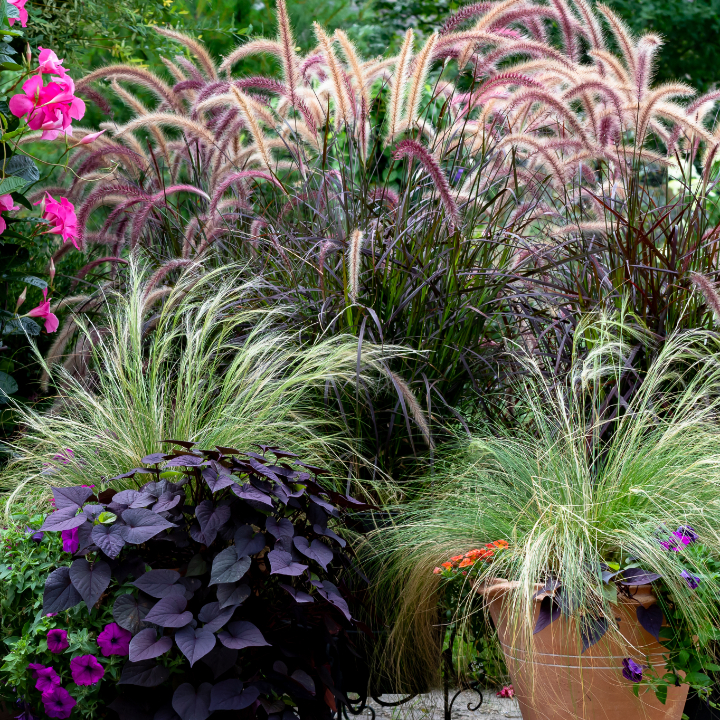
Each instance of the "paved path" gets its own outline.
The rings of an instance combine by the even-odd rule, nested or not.
[[[453,707],[452,720],[504,720],[511,718],[518,720],[522,718],[517,702],[513,699],[497,698],[493,689],[483,693],[484,702],[477,711],[472,712],[467,709],[468,702],[473,706],[477,703],[477,695],[470,692],[460,694]],[[440,691],[426,695],[419,696],[409,703],[398,708],[383,708],[373,704],[377,720],[443,720],[443,698]],[[381,700],[390,701],[400,698],[398,696],[383,696]],[[369,714],[357,716],[365,720]]]

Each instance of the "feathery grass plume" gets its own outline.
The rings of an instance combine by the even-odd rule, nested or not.
[[[691,281],[702,294],[705,299],[708,306],[711,310],[715,318],[715,323],[720,324],[720,295],[715,284],[710,281],[706,276],[700,273],[692,272],[690,276]]]
[[[118,137],[142,128],[149,128],[155,126],[164,125],[181,129],[194,136],[205,141],[211,146],[214,144],[214,136],[208,129],[201,124],[185,116],[168,113],[156,112],[141,116],[130,121],[123,126],[117,127],[116,136]]]
[[[411,127],[418,121],[418,113],[423,89],[425,84],[432,59],[432,54],[438,38],[437,33],[433,33],[428,39],[423,47],[414,58],[415,66],[410,79],[407,101],[407,111],[405,116],[409,127]]]
[[[279,38],[283,49],[282,57],[283,73],[284,80],[289,92],[290,102],[294,105],[296,97],[296,89],[300,81],[300,75],[298,67],[298,61],[295,52],[295,41],[293,36],[285,0],[276,0],[277,17]]]
[[[395,65],[395,69],[390,79],[390,95],[385,139],[387,143],[391,142],[394,138],[400,123],[403,104],[406,89],[407,75],[412,53],[414,33],[412,29],[408,29]]]
[[[387,374],[396,389],[402,397],[409,410],[414,420],[421,432],[427,446],[432,449],[434,445],[432,438],[428,421],[416,397],[405,380],[395,373],[387,369]]]
[[[364,234],[358,228],[352,232],[348,246],[347,254],[348,270],[348,295],[352,303],[356,302],[358,297],[359,289],[359,279],[361,252],[364,240]]]
[[[460,224],[460,214],[456,203],[452,196],[450,187],[447,177],[430,152],[420,142],[410,139],[399,142],[393,153],[393,159],[397,161],[405,157],[417,159],[433,180],[447,214],[451,229]]]
[[[219,71],[229,75],[233,65],[243,59],[255,54],[270,54],[275,55],[282,63],[284,50],[282,44],[276,41],[267,39],[258,39],[246,43],[238,47],[227,56],[219,66]]]
[[[199,42],[193,38],[185,34],[175,30],[154,26],[154,30],[159,34],[174,40],[187,48],[198,60],[208,79],[212,80],[217,79],[217,72],[212,58],[205,47]]]
[[[314,21],[313,26],[316,37],[322,49],[332,82],[336,106],[335,111],[335,127],[339,128],[343,122],[349,126],[352,121],[352,115],[350,111],[350,100],[347,90],[344,72],[335,53],[332,40],[318,23]]]
[[[367,80],[355,47],[346,34],[341,29],[336,29],[334,34],[341,46],[350,66],[350,75],[355,80],[354,90],[359,99],[360,110],[356,129],[363,158],[367,157],[369,138],[369,127],[370,97]]]
[[[271,171],[272,160],[265,136],[257,121],[249,98],[241,91],[231,84],[231,91],[236,101],[242,115],[248,127],[263,160],[265,167]]]
[[[459,9],[447,19],[439,32],[440,35],[445,35],[455,30],[458,26],[467,21],[485,13],[490,9],[492,3],[488,2],[481,2],[465,6]]]

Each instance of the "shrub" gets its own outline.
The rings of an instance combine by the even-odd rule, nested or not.
[[[60,532],[73,561],[54,568],[45,579],[42,612],[36,616],[32,634],[14,643],[12,658],[2,668],[9,673],[4,687],[14,684],[32,714],[43,708],[52,717],[68,717],[76,700],[85,702],[81,714],[91,714],[94,695],[123,718],[161,714],[186,720],[203,720],[216,712],[245,710],[244,717],[329,719],[344,700],[337,671],[337,655],[348,642],[347,629],[354,627],[344,578],[354,565],[341,535],[343,510],[369,507],[349,496],[332,491],[319,479],[325,471],[302,462],[291,452],[263,445],[258,453],[231,449],[197,450],[194,442],[168,441],[181,449],[142,458],[150,468],[134,468],[123,477],[150,480],[136,489],[94,491],[90,486],[53,487],[55,511],[46,518],[40,533]],[[72,621],[89,613],[90,626],[67,639],[63,621],[52,619],[57,628],[40,637],[50,615]],[[38,604],[37,580],[29,601]],[[69,684],[68,666],[75,685]]]

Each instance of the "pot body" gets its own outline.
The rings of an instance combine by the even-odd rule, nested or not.
[[[498,581],[487,585],[481,590],[496,628],[524,720],[681,720],[689,686],[669,687],[666,705],[660,703],[652,690],[644,689],[637,698],[632,691],[632,683],[621,676],[623,657],[631,657],[640,665],[651,664],[658,674],[664,674],[663,647],[639,625],[636,616],[637,604],[649,607],[656,601],[649,587],[633,588],[634,600],[619,603],[616,617],[619,629],[631,649],[627,650],[616,641],[606,637],[581,654],[577,623],[563,615],[533,637],[532,652],[527,651],[527,642],[507,619],[507,596],[518,584]],[[534,609],[534,623],[539,615],[541,598],[537,598]]]

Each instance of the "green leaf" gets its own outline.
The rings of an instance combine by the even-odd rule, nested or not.
[[[7,177],[0,182],[0,195],[7,194],[19,189],[19,188],[23,187],[28,183],[25,179],[17,177]]]
[[[719,665],[712,663],[709,663],[705,664],[704,669],[711,672],[720,672],[720,665]]]
[[[15,191],[11,193],[11,197],[17,202],[24,206],[27,209],[33,211],[33,206],[25,196],[18,192]]]
[[[12,71],[17,70],[22,70],[23,68],[22,66],[16,63],[9,61],[0,62],[0,65],[3,69]]]
[[[14,378],[8,374],[0,370],[0,403],[6,403],[9,396],[18,391],[18,385]]]
[[[708,676],[703,673],[697,672],[690,672],[685,675],[684,682],[689,684],[698,686],[705,687],[712,684],[712,680]]]
[[[192,557],[188,565],[188,568],[186,573],[186,577],[190,577],[203,575],[207,570],[207,564],[200,554],[197,554]]]
[[[40,334],[41,329],[39,325],[30,318],[23,318],[6,321],[0,329],[0,334],[6,334],[15,335],[26,334],[30,336],[36,336]]]
[[[106,511],[101,513],[98,517],[98,522],[105,524],[111,524],[117,520],[117,516],[111,512]]]
[[[0,274],[0,281],[15,281],[35,286],[42,290],[48,287],[48,285],[46,281],[40,278],[22,273],[16,272],[8,272]]]
[[[34,161],[29,157],[25,155],[15,155],[5,164],[5,174],[11,176],[21,178],[25,180],[29,183],[37,182],[40,178],[40,173]]]
[[[668,686],[663,684],[657,687],[655,691],[656,696],[659,702],[665,705],[666,703]]]

